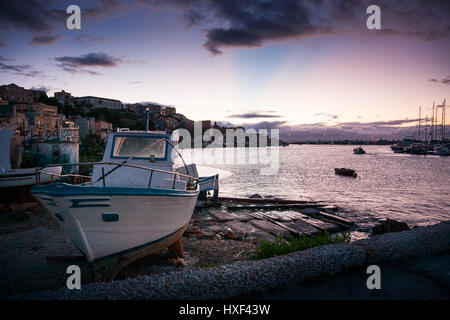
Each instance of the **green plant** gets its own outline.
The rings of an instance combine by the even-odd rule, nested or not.
[[[262,240],[256,247],[254,251],[249,254],[248,258],[251,260],[255,260],[264,259],[276,256],[287,254],[292,252],[299,251],[318,246],[337,243],[346,243],[350,242],[350,233],[346,232],[341,234],[334,235],[330,235],[326,230],[318,234],[308,237],[304,235],[297,237],[291,236],[288,240],[281,237],[277,238],[273,241]]]
[[[103,151],[104,153],[105,144],[102,140],[100,135],[93,133],[88,133],[85,137],[81,139],[80,149],[80,159],[83,161],[98,161],[102,159]]]

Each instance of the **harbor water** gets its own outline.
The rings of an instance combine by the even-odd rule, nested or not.
[[[278,148],[279,156],[279,171],[273,175],[261,175],[261,168],[269,166],[265,164],[232,164],[216,163],[199,165],[199,175],[209,175],[217,172],[220,176],[220,196],[228,196],[245,197],[257,193],[263,196],[280,197],[290,199],[307,199],[324,201],[328,204],[341,206],[340,214],[357,223],[358,230],[364,233],[368,232],[373,225],[387,218],[406,222],[410,227],[428,225],[450,219],[450,157],[428,156],[401,154],[394,154],[388,146],[362,146],[368,153],[364,155],[355,155],[352,150],[356,146],[346,145],[292,145]],[[358,174],[357,178],[335,175],[334,167],[354,168]],[[198,157],[201,152],[204,162],[212,151],[207,149],[198,149],[193,151]],[[225,155],[235,152],[232,148],[223,150]],[[244,153],[249,154],[247,148]]]

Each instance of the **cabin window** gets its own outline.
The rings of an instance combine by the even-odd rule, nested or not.
[[[134,137],[116,136],[113,151],[113,157],[130,157],[132,156],[140,158],[149,158],[153,156],[157,159],[165,158],[166,148],[166,141],[162,141],[158,142],[161,138]]]

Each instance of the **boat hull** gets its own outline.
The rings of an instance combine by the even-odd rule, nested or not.
[[[0,173],[0,188],[2,188],[28,186],[36,184],[36,168],[26,168],[22,169],[10,169]],[[61,166],[56,167],[50,167],[42,169],[41,171],[49,173],[53,175],[43,173],[39,174],[39,180],[40,184],[50,183],[57,180],[56,175],[60,175],[62,170]]]
[[[72,241],[91,263],[140,250],[146,247],[158,247],[169,238],[173,241],[173,237],[190,222],[198,195],[198,190],[190,191],[138,188],[74,186],[60,183],[33,187],[31,191],[32,195],[48,209],[57,220]]]
[[[344,176],[348,176],[356,178],[357,177],[357,173],[353,170],[351,169],[339,168],[335,168],[335,174],[336,174]]]

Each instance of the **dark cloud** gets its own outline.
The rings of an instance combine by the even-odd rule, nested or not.
[[[100,36],[95,36],[84,34],[80,34],[75,37],[74,41],[81,44],[85,46],[97,43],[101,43],[107,40],[104,37]]]
[[[281,116],[274,114],[269,114],[270,111],[267,113],[252,112],[240,114],[234,114],[227,117],[228,118],[242,118],[246,119],[257,118],[278,118]]]
[[[444,78],[440,81],[434,78],[428,80],[431,82],[437,83],[439,82],[443,84],[450,84],[450,76],[446,76],[448,77]]]
[[[252,123],[248,124],[246,123],[239,125],[245,128],[252,128],[256,130],[265,129],[269,130],[272,129],[279,128],[286,124],[288,122],[284,121],[264,121],[256,123]]]
[[[133,0],[129,1],[107,0],[96,0],[88,7],[82,6],[82,19],[95,19],[116,17],[127,10],[138,9],[143,7],[158,8],[164,6],[169,6],[180,11],[186,22],[188,27],[198,26],[205,31],[205,48],[214,54],[221,54],[224,48],[243,47],[251,48],[264,46],[267,42],[276,42],[317,36],[347,33],[364,33],[371,36],[393,36],[412,37],[430,41],[440,39],[447,39],[450,35],[450,1],[442,0],[418,0],[398,1],[378,0],[376,4],[380,6],[382,13],[382,30],[370,31],[365,27],[367,17],[366,8],[373,3],[369,0],[331,0],[327,1],[293,0],[279,0],[275,1],[261,0],[246,1],[232,0]],[[21,1],[13,0],[1,0],[0,5],[0,30],[19,29],[35,33],[44,34],[52,31],[64,29],[67,15],[61,3],[56,1],[34,0]]]
[[[16,75],[20,75],[29,77],[33,77],[38,75],[41,73],[40,72],[36,70],[30,65],[17,65],[3,62],[12,61],[12,59],[5,58],[0,56],[0,71],[7,73],[10,73]]]
[[[10,0],[0,0],[0,31],[13,30],[22,30],[36,34],[40,36],[30,43],[33,44],[52,44],[60,39],[53,38],[53,42],[50,38],[44,38],[51,32],[58,30],[66,30],[66,21],[68,16],[66,10],[69,3],[63,3],[58,1],[36,0],[26,0],[22,1]],[[88,8],[80,4],[82,20],[114,17],[119,12],[131,6],[128,2],[124,1],[110,0],[94,0]],[[0,40],[0,47],[6,46]]]
[[[62,39],[62,36],[58,35],[34,35],[28,44],[31,45],[39,45],[37,46],[44,45],[50,45],[55,43]]]
[[[94,6],[86,8],[82,8],[82,16],[86,18],[91,18],[96,19],[108,17],[115,17],[119,13],[124,10],[129,9],[135,6],[134,1],[130,1],[108,0],[96,0]]]
[[[60,10],[53,8],[49,8],[47,3],[44,1],[30,0],[25,1],[7,0],[2,0],[0,3],[0,29],[20,29],[32,32],[47,32],[53,29],[55,25],[60,24],[62,28],[65,24],[66,18],[66,14],[64,10]]]
[[[199,25],[204,29],[206,26],[206,41],[203,46],[213,54],[220,54],[225,47],[259,47],[270,41],[282,41],[292,39],[299,39],[313,36],[337,34],[347,32],[354,32],[363,33],[368,31],[365,27],[367,17],[366,8],[373,3],[368,0],[332,0],[328,1],[284,0],[272,1],[262,0],[250,1],[226,0],[192,0],[188,1],[172,0],[161,1],[155,0],[138,0],[138,3],[153,6],[169,5],[182,11],[182,16],[188,21],[188,26]],[[382,30],[370,31],[372,35],[413,37],[428,40],[444,39],[450,35],[449,19],[450,15],[450,1],[438,0],[422,0],[394,1],[380,0],[376,2],[382,10]]]
[[[99,52],[101,53],[92,53],[86,54],[79,56],[69,56],[57,57],[53,59],[58,62],[59,62],[58,66],[64,70],[70,72],[81,72],[88,73],[94,75],[99,75],[99,73],[91,70],[86,69],[86,67],[99,67],[106,68],[115,67],[124,62],[121,59],[111,56],[105,53]]]

